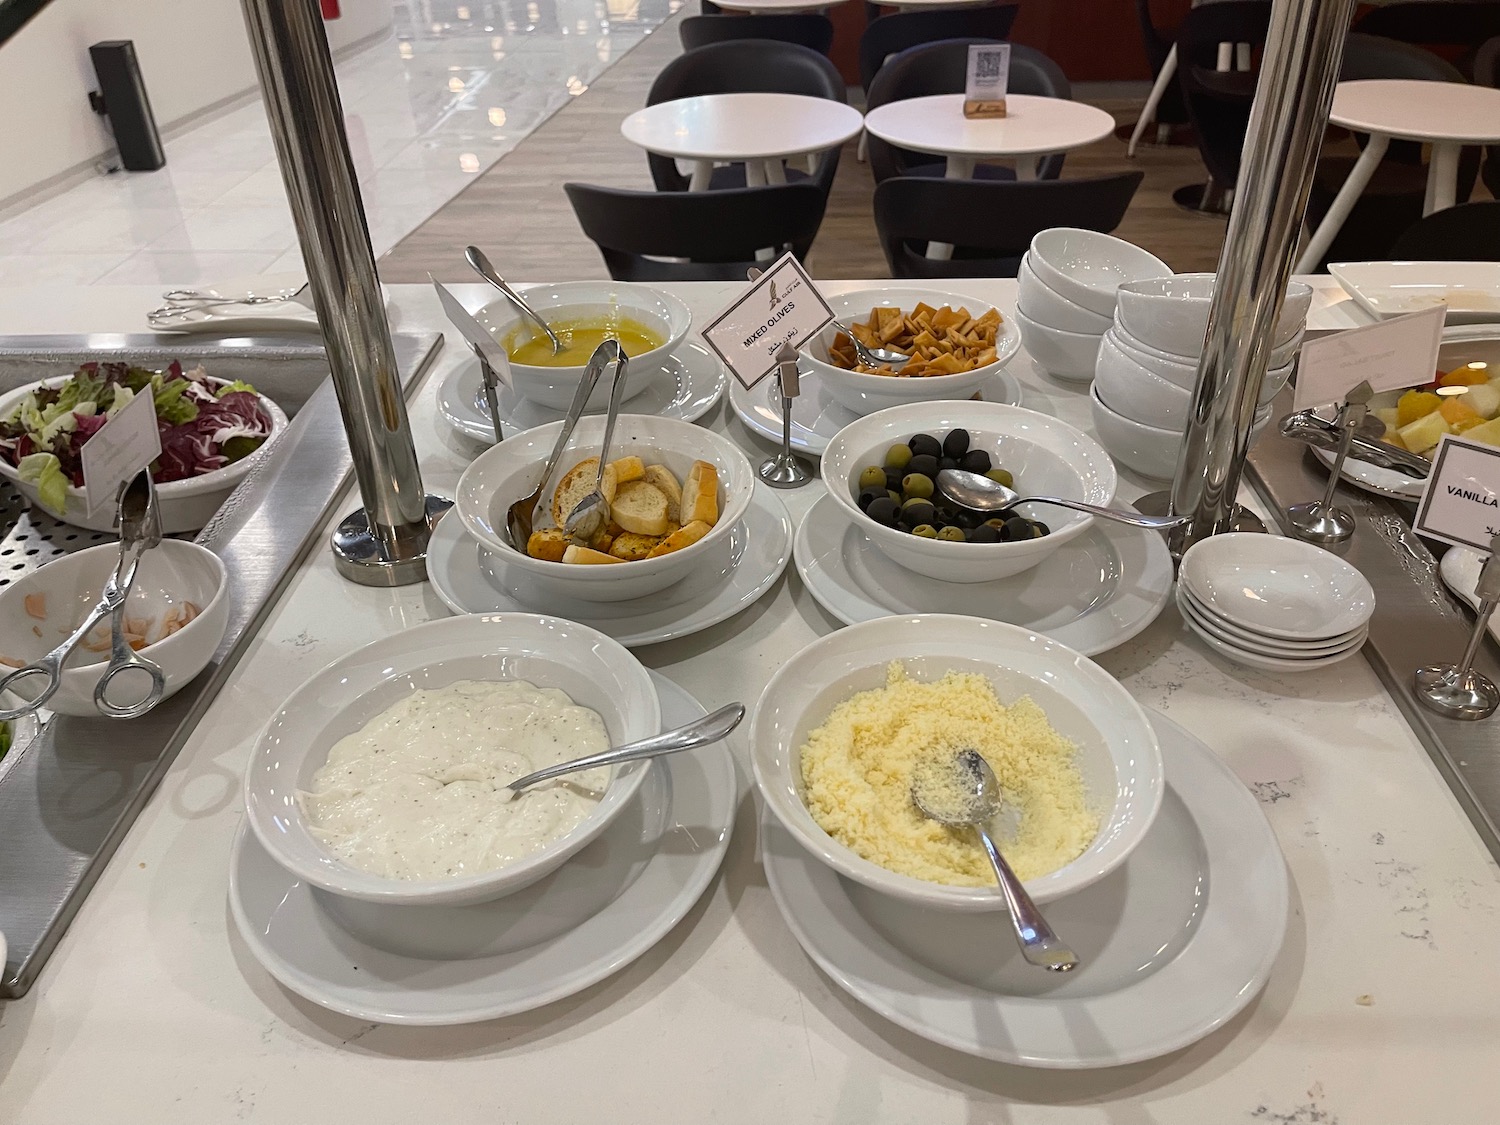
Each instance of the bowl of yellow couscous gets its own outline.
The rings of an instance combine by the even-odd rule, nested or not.
[[[949,828],[923,817],[910,800],[911,774],[926,761],[971,747],[985,757],[1000,782],[1005,807],[990,827],[1010,864],[1036,903],[1044,903],[1075,892],[1115,871],[1146,834],[1163,800],[1164,778],[1158,742],[1145,713],[1119,682],[1088,658],[1038,633],[1003,623],[945,614],[882,618],[840,630],[806,647],[778,670],[759,699],[749,733],[754,774],[767,805],[804,848],[842,875],[883,893],[936,908],[976,913],[1007,909],[975,832]]]

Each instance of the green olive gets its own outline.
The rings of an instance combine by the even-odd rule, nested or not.
[[[903,471],[910,462],[913,455],[910,448],[906,443],[891,445],[887,452],[884,461],[885,467],[898,471]]]
[[[935,539],[939,537],[939,533],[936,528],[929,524],[922,524],[913,528],[911,534],[916,536]]]
[[[884,487],[886,483],[886,478],[883,468],[874,466],[864,468],[858,480],[858,487],[862,489],[872,487]]]
[[[1014,487],[1014,479],[1012,474],[1008,470],[997,468],[993,468],[984,474],[987,477],[1008,488]]]
[[[916,472],[905,476],[902,481],[902,490],[907,498],[930,499],[934,492],[934,482],[930,477]]]
[[[944,527],[936,533],[936,537],[940,540],[944,541],[959,542],[964,542],[966,538],[964,530],[960,527],[953,525],[949,525]]]

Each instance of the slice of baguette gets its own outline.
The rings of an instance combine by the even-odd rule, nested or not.
[[[562,562],[572,564],[612,564],[624,561],[613,556],[585,547],[571,545],[567,547]]]
[[[685,525],[665,538],[652,549],[648,557],[655,558],[687,547],[703,538],[711,529],[711,525],[700,520]]]
[[[695,461],[683,486],[680,509],[680,518],[685,527],[699,520],[711,526],[717,522],[719,514],[718,501],[718,476],[716,466],[703,461]]]
[[[616,537],[608,553],[624,561],[638,561],[647,558],[661,540],[656,536],[641,535],[631,532],[624,532]]]
[[[567,515],[586,497],[592,492],[594,479],[598,469],[598,457],[593,457],[579,462],[565,473],[554,494],[551,510],[554,523],[560,527],[565,524]],[[617,478],[614,463],[606,465],[600,489],[606,500],[612,503],[617,489]]]
[[[644,479],[663,493],[668,500],[668,518],[676,523],[680,521],[682,490],[680,483],[670,469],[663,465],[655,464],[644,467]]]
[[[667,533],[669,522],[667,497],[658,489],[641,479],[620,485],[611,504],[611,513],[614,519],[625,531],[648,536],[658,536]]]
[[[610,463],[611,467],[615,469],[617,484],[621,484],[631,481],[642,479],[645,473],[645,467],[640,457],[632,455],[620,458]]]
[[[561,562],[568,546],[568,542],[562,530],[556,527],[533,531],[527,543],[527,554],[536,559],[553,562]]]

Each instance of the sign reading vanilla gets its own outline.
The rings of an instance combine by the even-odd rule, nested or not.
[[[1467,546],[1488,554],[1493,537],[1500,534],[1500,449],[1451,434],[1442,438],[1433,461],[1433,468],[1414,526],[1422,534],[1453,544]]]
[[[700,332],[705,344],[714,351],[742,384],[752,388],[776,368],[778,354],[785,344],[798,349],[833,320],[833,311],[790,251],[763,272]]]

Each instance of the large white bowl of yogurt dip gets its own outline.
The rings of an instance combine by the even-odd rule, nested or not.
[[[557,618],[518,613],[463,616],[423,624],[371,643],[323,669],[295,691],[270,720],[253,750],[244,785],[247,819],[260,842],[283,867],[327,892],[362,900],[404,905],[467,904],[504,897],[549,874],[589,844],[633,799],[651,763],[640,762],[554,779],[512,798],[503,786],[525,773],[659,733],[661,708],[648,672],[626,648],[596,630]]]

